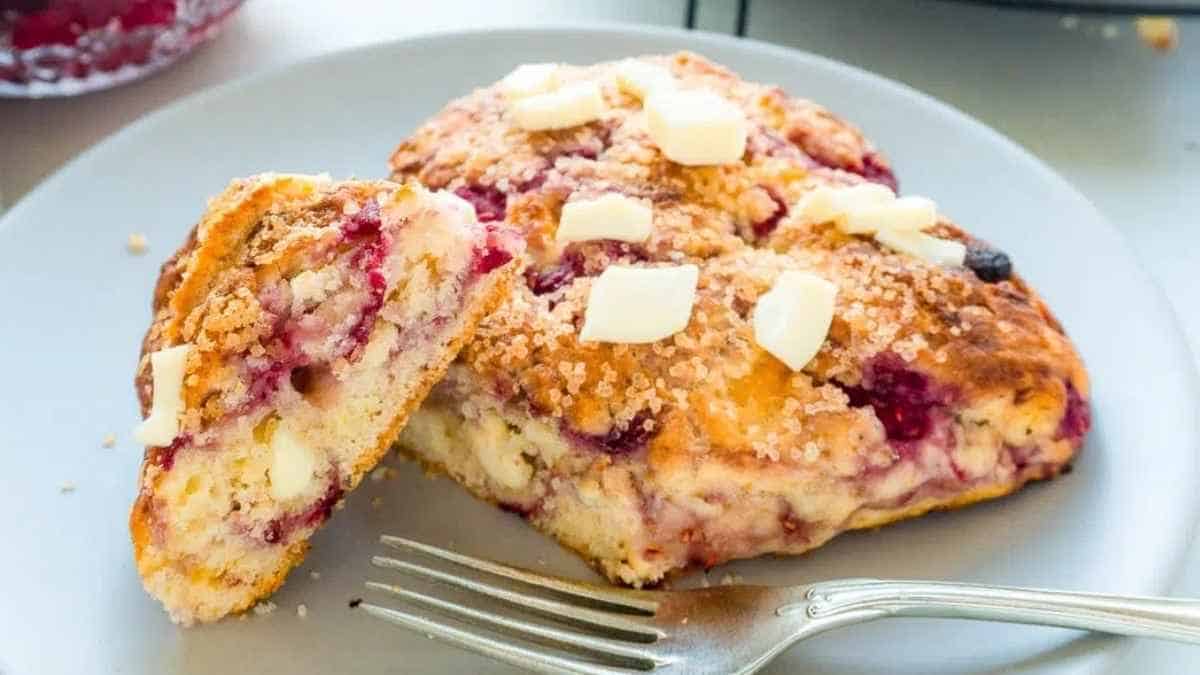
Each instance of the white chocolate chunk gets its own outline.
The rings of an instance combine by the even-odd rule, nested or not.
[[[494,413],[482,413],[481,423],[474,434],[476,438],[474,445],[477,457],[489,477],[502,487],[512,490],[520,490],[526,488],[532,476],[533,469],[522,453],[524,445],[520,436],[511,432],[506,421]]]
[[[473,205],[461,197],[448,190],[440,190],[432,193],[433,200],[441,205],[448,213],[454,215],[456,223],[464,223],[469,224],[477,221],[477,215]]]
[[[814,223],[837,221],[842,226],[846,215],[857,210],[890,203],[896,199],[894,193],[885,186],[873,183],[863,183],[855,185],[842,187],[820,186],[804,194],[793,209],[794,216],[805,222]]]
[[[932,200],[917,196],[905,196],[887,203],[864,205],[848,211],[839,225],[842,230],[848,233],[861,233],[865,234],[883,230],[910,231],[919,231],[934,225],[938,219],[936,205]]]
[[[837,218],[839,214],[834,208],[832,198],[833,189],[826,186],[820,186],[804,194],[791,209],[794,218],[805,223],[820,223],[832,221]]]
[[[501,80],[500,85],[501,90],[508,99],[513,100],[544,93],[552,90],[558,86],[559,82],[558,74],[559,65],[555,63],[537,63],[535,64],[524,64],[519,66]]]
[[[597,119],[605,112],[605,104],[599,85],[594,82],[581,82],[565,86],[552,92],[526,97],[516,101],[512,106],[512,114],[518,127],[527,131],[562,129],[580,125]]]
[[[873,205],[892,203],[896,198],[895,193],[888,187],[880,184],[869,182],[865,182],[854,185],[831,189],[830,199],[834,209],[840,212],[847,212]]]
[[[616,79],[619,89],[641,99],[645,99],[653,92],[675,88],[676,79],[669,70],[661,66],[634,59],[626,59],[617,65]]]
[[[679,266],[654,268],[638,268],[610,266],[596,279],[591,288],[580,338],[581,342],[649,343],[668,337],[684,329],[689,321],[694,303],[699,271],[696,265],[688,264]]]
[[[942,239],[925,234],[921,231],[937,223],[937,206],[932,200],[917,196],[897,197],[888,187],[872,183],[863,183],[857,185],[835,188],[824,186],[818,187],[805,194],[792,209],[795,218],[807,223],[834,222],[840,230],[849,234],[874,234],[877,241],[899,252],[919,257],[938,265],[962,266],[967,248],[959,242]]]
[[[739,161],[745,150],[747,134],[747,122],[742,109],[712,91],[703,90],[683,91],[668,89],[653,92],[645,103],[648,129],[651,138],[667,158],[677,163],[690,166],[726,164]]]
[[[761,296],[756,304],[752,318],[756,342],[767,351],[778,358],[794,371],[799,371],[815,356],[827,336],[833,316],[837,287],[830,282],[809,272],[790,270],[781,273],[771,290]]]
[[[272,457],[269,473],[271,496],[278,501],[284,501],[301,494],[312,484],[317,463],[316,453],[300,441],[282,422],[272,435],[270,446]]]
[[[652,229],[652,207],[645,202],[616,193],[609,193],[592,200],[568,201],[562,208],[556,235],[557,242],[583,241],[601,239],[609,239],[630,242],[643,242],[650,236]]]
[[[150,356],[153,385],[153,390],[150,414],[134,431],[134,438],[145,446],[168,446],[179,433],[179,417],[184,408],[183,387],[186,360],[191,345],[183,344],[156,351]]]
[[[962,266],[966,255],[966,245],[956,241],[942,239],[917,231],[881,230],[875,234],[875,239],[884,245],[898,252],[921,258],[938,265],[953,266]]]

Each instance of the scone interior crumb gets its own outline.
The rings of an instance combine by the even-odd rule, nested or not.
[[[164,297],[147,341],[147,353],[159,345],[189,344],[180,429],[171,443],[148,449],[139,498],[131,519],[139,567],[147,586],[180,621],[208,620],[245,607],[282,581],[282,574],[302,557],[308,539],[387,449],[410,409],[441,372],[499,289],[496,271],[514,259],[513,242],[476,221],[469,205],[456,198],[389,183],[342,183],[298,177],[262,177],[235,184],[225,196],[236,208],[226,213],[216,206],[198,228],[197,247],[177,263],[183,275]],[[215,262],[204,257],[231,230],[241,229],[242,239],[224,242],[234,250]],[[150,403],[148,356],[138,377],[144,405]]]

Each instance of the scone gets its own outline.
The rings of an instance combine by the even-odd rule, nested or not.
[[[412,411],[440,378],[483,315],[497,307],[518,277],[520,240],[478,222],[470,205],[455,196],[387,182],[334,182],[324,177],[268,174],[235,181],[213,201],[183,247],[164,264],[154,295],[153,322],[145,338],[136,383],[145,420],[135,433],[147,447],[130,524],[137,566],[145,586],[179,623],[213,620],[248,607],[277,588],[307,550],[307,540],[387,450]]]
[[[855,128],[813,103],[789,97],[781,89],[747,82],[692,53],[583,66],[525,65],[499,83],[456,100],[399,146],[390,160],[395,179],[415,179],[473,201],[480,216],[520,232],[529,243],[526,282],[490,317],[400,436],[402,448],[457,479],[475,494],[517,513],[593,562],[611,579],[642,586],[678,569],[771,553],[796,554],[819,546],[835,535],[1000,496],[1064,471],[1082,445],[1090,422],[1087,374],[1074,348],[1040,297],[1014,272],[1008,256],[956,227],[922,196],[898,196],[889,164]]]

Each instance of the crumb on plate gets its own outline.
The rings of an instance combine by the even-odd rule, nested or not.
[[[1135,25],[1139,39],[1148,46],[1161,53],[1172,52],[1178,45],[1179,38],[1178,23],[1174,18],[1159,16],[1143,16],[1137,18]]]
[[[127,248],[129,252],[135,255],[143,255],[148,249],[148,241],[145,235],[141,233],[131,233],[127,241]]]

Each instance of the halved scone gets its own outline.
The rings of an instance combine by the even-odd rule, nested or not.
[[[612,579],[636,585],[655,582],[674,570],[770,553],[801,553],[845,532],[996,497],[1063,471],[1081,447],[1090,422],[1087,373],[1069,340],[1040,297],[1015,273],[1006,254],[958,229],[926,198],[898,197],[890,165],[855,128],[812,102],[789,97],[781,89],[748,82],[692,53],[586,66],[534,65],[454,102],[402,143],[392,156],[393,176],[456,192],[474,203],[480,214],[525,235],[530,248],[526,282],[489,318],[401,435],[401,446],[430,465],[444,469],[474,493],[516,512],[592,561]],[[658,331],[678,309],[667,296],[690,302],[677,329]]]
[[[453,195],[387,182],[335,182],[323,177],[267,174],[233,182],[209,207],[184,246],[164,265],[155,293],[153,322],[145,338],[136,382],[145,420],[136,433],[147,449],[130,524],[138,570],[146,587],[178,622],[209,621],[246,608],[279,586],[306,551],[308,538],[330,516],[335,505],[385,453],[413,409],[439,379],[482,317],[506,297],[518,270],[521,242],[477,221],[472,206]]]

